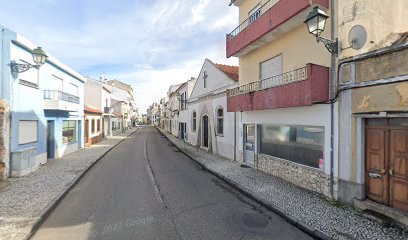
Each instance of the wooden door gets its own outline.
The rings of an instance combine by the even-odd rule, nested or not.
[[[390,204],[391,206],[401,210],[408,211],[408,129],[390,129],[390,167],[389,171],[390,179]]]
[[[388,176],[386,171],[387,167],[387,158],[386,154],[387,150],[386,148],[387,144],[387,130],[383,128],[367,128],[366,131],[366,191],[367,197],[373,200],[384,204],[388,204],[389,200],[388,187]]]

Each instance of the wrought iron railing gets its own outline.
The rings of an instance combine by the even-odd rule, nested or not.
[[[228,96],[234,96],[251,92],[254,92],[270,88],[288,84],[305,80],[307,79],[307,66],[297,69],[281,74],[274,76],[258,81],[254,82],[232,89],[228,90]]]
[[[246,19],[228,35],[228,38],[231,39],[236,36],[251,24],[254,22],[271,8],[278,2],[281,0],[270,0],[268,1],[260,7],[252,14]]]
[[[56,90],[44,90],[44,99],[55,100],[60,100],[73,103],[79,104],[80,100],[78,96],[77,96],[60,91]]]

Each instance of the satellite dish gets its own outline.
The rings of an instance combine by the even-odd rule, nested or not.
[[[351,47],[352,48],[356,50],[361,49],[365,44],[367,40],[367,34],[366,30],[363,26],[359,25],[356,25],[350,30],[348,38],[349,43]]]

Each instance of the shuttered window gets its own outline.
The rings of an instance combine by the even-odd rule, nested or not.
[[[19,144],[23,144],[30,143],[38,141],[38,121],[29,121],[21,120],[23,121],[19,121],[18,128],[18,142]]]
[[[279,55],[266,61],[260,63],[260,80],[266,79],[271,77],[274,76],[282,74],[282,55]]]

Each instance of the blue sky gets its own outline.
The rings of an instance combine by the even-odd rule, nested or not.
[[[238,25],[238,8],[228,5],[230,0],[118,0],[114,1],[100,0],[22,0],[18,1],[0,0],[2,4],[0,11],[0,24],[17,32],[33,42],[41,46],[49,53],[85,76],[97,78],[101,76],[108,78],[116,78],[132,85],[135,91],[136,104],[143,113],[153,101],[158,101],[166,92],[170,85],[186,81],[191,77],[197,77],[204,59],[208,58],[218,63],[237,65],[237,58],[225,59],[225,35]]]

